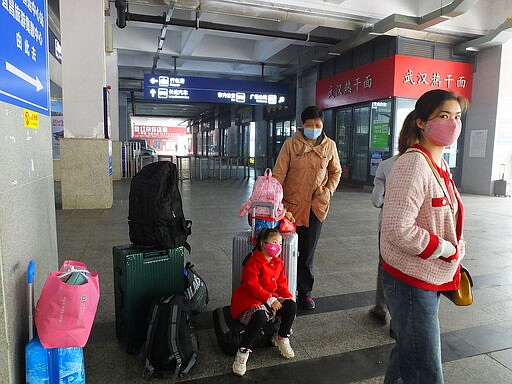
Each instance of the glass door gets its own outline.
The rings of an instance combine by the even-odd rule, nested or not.
[[[369,162],[369,144],[370,106],[362,106],[360,107],[351,107],[340,109],[336,113],[336,142],[338,149],[340,161],[342,168],[342,178],[357,183],[367,183]]]
[[[352,108],[346,108],[336,111],[336,142],[339,155],[340,161],[342,168],[342,178],[346,179],[350,178],[350,147],[352,127]]]
[[[367,179],[369,162],[368,156],[369,142],[369,126],[370,106],[365,106],[363,107],[358,107],[353,109],[353,130],[351,180],[354,182],[366,183]]]

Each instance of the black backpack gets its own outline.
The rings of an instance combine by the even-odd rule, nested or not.
[[[178,186],[178,176],[175,164],[167,161],[159,161],[144,166],[131,180],[129,199],[129,214],[128,218],[130,239],[135,245],[154,246],[164,249],[171,249],[185,246],[190,252],[190,247],[186,241],[191,232],[192,221],[184,219],[181,196]]]
[[[182,295],[172,295],[167,297],[163,297],[154,302],[150,314],[150,320],[147,331],[147,336],[144,348],[144,354],[145,364],[143,377],[148,380],[159,373],[168,372],[172,374],[171,382],[175,383],[177,377],[185,375],[194,365],[197,359],[199,349],[198,338],[190,322],[190,310],[188,301]]]
[[[246,326],[237,319],[232,319],[230,312],[230,306],[226,306],[215,309],[212,314],[215,332],[217,341],[220,347],[225,354],[232,355],[236,354],[242,343]],[[278,332],[280,324],[279,320],[274,318],[265,325],[255,343],[255,347],[272,345],[271,340],[273,335]]]
[[[204,311],[205,308],[209,301],[209,297],[208,290],[207,286],[205,282],[197,273],[194,268],[194,265],[189,262],[187,262],[184,269],[185,277],[185,296],[189,302],[192,315],[196,315]]]

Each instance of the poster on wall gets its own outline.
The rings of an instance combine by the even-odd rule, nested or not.
[[[370,175],[375,177],[377,169],[379,165],[382,161],[382,152],[376,151],[372,153],[370,163]]]
[[[389,151],[389,140],[390,132],[389,121],[373,121],[372,129],[371,134],[371,148],[378,150],[385,151]]]
[[[487,135],[488,130],[472,130],[470,137],[470,144],[469,157],[485,158],[486,149]]]
[[[60,160],[60,142],[64,136],[64,128],[63,115],[62,100],[52,99],[51,102],[51,115],[52,137],[52,151],[54,160]]]
[[[179,156],[184,156],[189,154],[192,150],[190,143],[192,135],[187,132],[188,122],[182,119],[170,118],[131,117],[131,138],[144,139],[146,143],[155,148],[158,155]]]

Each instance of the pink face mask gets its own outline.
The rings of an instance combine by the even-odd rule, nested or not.
[[[431,120],[427,121],[424,131],[424,136],[436,145],[443,146],[448,146],[454,144],[458,138],[461,132],[462,124],[460,120],[450,119],[443,119],[438,118]]]
[[[272,257],[278,257],[281,252],[281,245],[273,243],[267,243],[265,247],[266,252]]]

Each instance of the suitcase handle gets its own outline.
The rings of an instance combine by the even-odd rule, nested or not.
[[[255,215],[256,208],[267,208],[269,211],[269,217],[273,219],[274,219],[274,203],[268,202],[263,202],[259,201],[261,202],[252,202],[250,213],[251,219],[251,236],[254,240],[256,237],[256,232],[255,228],[256,214]]]
[[[144,253],[143,258],[144,262],[154,262],[170,258],[169,254],[168,254],[167,250],[157,250],[153,251],[148,251]]]

